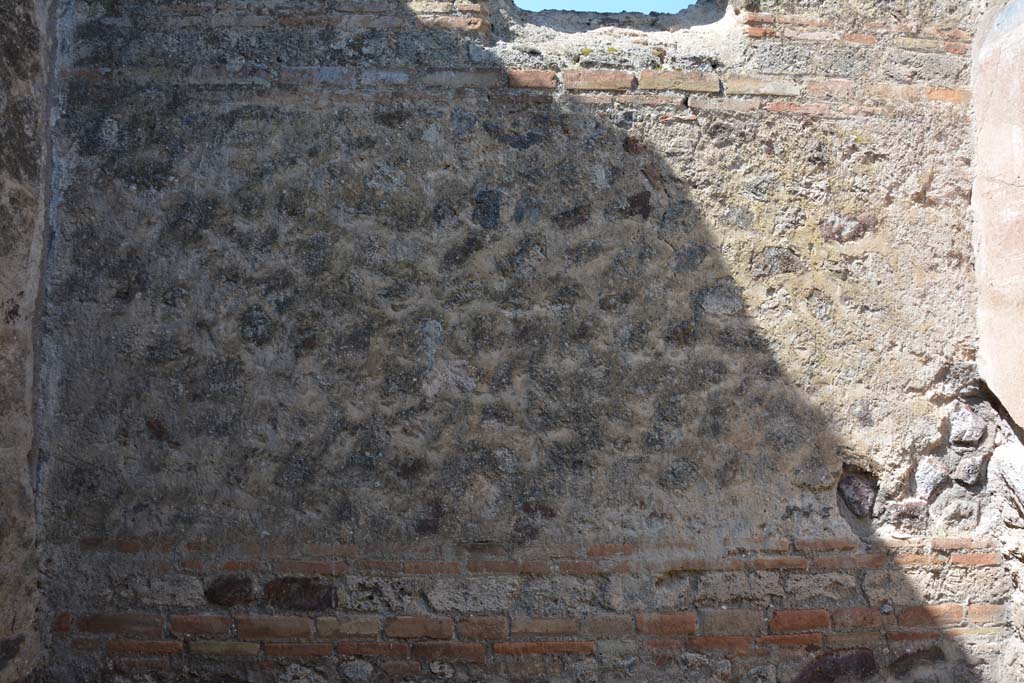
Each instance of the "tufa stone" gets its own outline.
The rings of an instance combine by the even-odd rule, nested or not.
[[[918,463],[915,475],[915,481],[916,493],[919,498],[926,500],[930,499],[935,490],[949,478],[949,470],[940,458],[928,456],[921,459]]]
[[[955,445],[976,445],[983,439],[986,433],[986,423],[970,407],[959,402],[950,415],[950,441]]]
[[[872,513],[877,492],[875,481],[866,475],[860,474],[847,474],[839,482],[838,491],[841,498],[853,515],[859,518],[868,518]]]
[[[320,610],[333,608],[336,604],[334,587],[316,579],[304,577],[285,577],[271,580],[264,586],[263,593],[265,602],[272,606],[285,609],[304,610]]]
[[[244,603],[251,602],[254,596],[254,590],[252,578],[242,575],[223,575],[212,578],[206,586],[204,593],[207,600],[212,604],[229,607]]]
[[[964,486],[974,486],[980,482],[983,463],[983,458],[980,456],[964,458],[957,466],[953,474],[953,479]]]

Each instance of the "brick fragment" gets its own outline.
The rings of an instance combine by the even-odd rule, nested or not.
[[[691,96],[688,100],[688,104],[691,109],[736,113],[745,113],[757,111],[761,108],[761,100],[729,98],[715,98],[699,96]]]
[[[759,557],[750,559],[746,563],[747,567],[754,570],[773,570],[778,569],[806,571],[809,566],[809,562],[806,558],[798,557],[776,556],[778,557]],[[772,109],[772,105],[784,104],[794,106],[789,103],[781,103],[771,102],[766,105],[766,109]]]
[[[659,614],[641,614],[637,616],[637,628],[639,633],[647,635],[691,635],[696,633],[696,612],[681,612],[683,613]]]
[[[413,644],[412,651],[413,657],[425,660],[460,661],[482,663],[486,660],[486,651],[483,644],[475,643],[451,642],[418,642]],[[496,652],[498,647],[506,643],[495,643]]]
[[[964,606],[957,604],[934,604],[907,608],[898,615],[898,622],[901,627],[933,626],[946,626],[957,625],[962,622],[964,614]]]
[[[504,655],[544,655],[567,654],[594,654],[596,645],[593,641],[539,641],[537,642],[511,642],[495,643],[494,648],[495,654]]]
[[[689,647],[696,650],[705,650],[724,651],[739,655],[747,655],[751,653],[753,649],[753,638],[746,636],[702,636],[692,638],[687,641]]]
[[[934,552],[946,552],[958,550],[972,550],[985,549],[997,547],[997,543],[994,539],[986,537],[971,538],[961,537],[936,537],[931,540],[931,547]]]
[[[888,557],[881,553],[875,554],[838,555],[817,557],[813,561],[813,570],[827,570],[831,571],[838,570],[877,569],[885,567]]]
[[[158,615],[135,613],[110,613],[106,614],[88,614],[78,618],[77,630],[86,633],[99,633],[116,634],[158,639],[163,636],[163,618]]]
[[[435,16],[420,16],[419,20],[425,27],[450,30],[462,31],[470,33],[487,33],[490,29],[490,24],[481,18],[477,17],[466,17],[450,15],[439,15]]]
[[[64,611],[55,615],[52,623],[51,630],[55,633],[68,633],[71,629],[73,621],[73,617],[72,612]]]
[[[859,544],[858,540],[847,538],[806,538],[794,540],[795,546],[798,551],[805,552],[835,552],[855,549]]]
[[[446,639],[453,638],[454,628],[452,620],[447,617],[401,616],[390,618],[385,622],[384,631],[387,636],[393,638],[411,639],[415,638]]]
[[[172,615],[170,619],[170,630],[174,635],[195,636],[226,637],[231,636],[231,617],[215,615]]]
[[[503,87],[508,81],[504,72],[487,70],[489,71],[440,71],[424,74],[419,81],[419,85],[426,87],[483,89]]]
[[[375,616],[354,616],[341,618],[325,617],[316,619],[316,628],[319,639],[334,640],[352,638],[373,638],[379,634],[381,625],[380,618]]]
[[[591,561],[573,560],[561,560],[559,563],[559,573],[574,576],[584,576],[597,575],[601,574],[600,566],[595,562]]]
[[[801,85],[791,80],[775,78],[768,76],[738,75],[732,75],[725,78],[725,90],[728,95],[759,95],[782,96],[797,96],[801,94]]]
[[[553,89],[557,86],[556,74],[554,71],[546,70],[517,70],[513,69],[508,71],[508,77],[509,87],[513,88],[534,89]]]
[[[239,638],[256,640],[269,639],[286,639],[299,638],[308,639],[312,637],[313,629],[313,623],[311,619],[305,617],[289,616],[277,616],[245,615],[236,617],[236,627]]]
[[[890,631],[886,633],[887,640],[891,642],[907,642],[930,641],[938,641],[941,637],[941,632],[937,630],[914,630],[912,631]]]
[[[460,619],[457,626],[459,637],[464,640],[503,640],[507,638],[508,625],[505,616],[468,616]]]
[[[634,88],[637,80],[632,73],[623,71],[609,70],[571,70],[563,72],[563,78],[566,89],[573,90],[624,91]]]
[[[955,565],[972,567],[993,566],[998,566],[1002,564],[1002,556],[998,553],[953,553],[950,558],[950,562]]]
[[[640,73],[638,88],[642,90],[673,91],[719,93],[721,87],[720,80],[716,74],[698,71],[661,71],[647,70]],[[633,552],[615,554],[632,554],[635,550],[635,546],[628,546]],[[612,546],[601,546],[606,548]]]
[[[188,647],[190,654],[201,656],[220,657],[256,657],[260,652],[260,643],[231,641],[190,641]]]
[[[785,610],[776,612],[770,623],[770,633],[790,633],[829,628],[830,618],[827,610],[816,609],[812,610]]]
[[[935,87],[928,90],[927,96],[930,101],[946,102],[956,104],[966,104],[970,102],[971,96],[969,90],[950,88]]]
[[[967,616],[969,622],[973,624],[1002,624],[1006,622],[1004,605],[978,603],[969,606]]]

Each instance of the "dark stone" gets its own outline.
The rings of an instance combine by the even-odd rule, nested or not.
[[[769,247],[753,257],[751,264],[751,272],[754,277],[766,277],[786,273],[802,272],[806,269],[806,265],[796,254],[792,249],[783,247]]]
[[[833,683],[842,680],[864,680],[878,673],[878,667],[872,652],[868,650],[856,650],[848,652],[827,654],[819,657],[805,667],[796,679],[795,683]]]
[[[497,190],[482,190],[475,195],[474,200],[474,207],[472,217],[477,224],[486,229],[494,229],[499,225],[500,217],[501,193]]]
[[[903,677],[910,673],[916,668],[920,666],[932,663],[945,661],[945,655],[939,646],[935,645],[923,650],[907,653],[899,657],[892,663],[891,668],[892,672],[898,677]]]
[[[250,602],[254,599],[254,586],[251,578],[243,575],[223,575],[215,577],[208,582],[204,592],[206,599],[212,604],[229,607]]]
[[[877,491],[877,484],[870,476],[860,473],[849,473],[842,477],[838,486],[838,492],[840,497],[850,511],[855,517],[862,518],[870,517],[872,513]]]
[[[19,653],[25,639],[23,635],[0,639],[0,670],[3,670]]]
[[[301,577],[287,577],[272,580],[265,585],[263,591],[264,602],[272,606],[284,609],[305,610],[320,610],[333,608],[336,604],[334,587],[316,579]]]
[[[561,229],[571,229],[582,226],[589,220],[591,209],[589,205],[580,205],[556,215],[553,220]]]
[[[261,346],[269,342],[273,336],[274,324],[272,320],[260,306],[254,305],[247,309],[242,315],[240,323],[240,336],[245,341]]]

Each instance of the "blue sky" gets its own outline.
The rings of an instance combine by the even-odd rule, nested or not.
[[[647,13],[654,11],[668,13],[675,13],[692,4],[695,0],[516,0],[517,6],[525,10],[536,11],[552,9],[598,12],[613,12],[630,11]]]

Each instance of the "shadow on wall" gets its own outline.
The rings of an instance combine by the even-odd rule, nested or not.
[[[548,93],[474,87],[507,75],[475,38],[421,28],[415,38],[392,30],[322,41],[323,61],[341,68],[288,68],[304,56],[272,30],[250,60],[280,50],[282,90],[139,83],[117,73],[105,82],[72,78],[63,135],[79,156],[72,182],[64,189],[47,288],[44,393],[50,424],[44,428],[48,600],[54,610],[137,610],[159,583],[137,559],[81,552],[98,539],[189,537],[217,543],[351,540],[359,548],[499,546],[518,558],[563,558],[567,548],[623,544],[717,558],[733,547],[797,538],[853,538],[835,498],[844,452],[828,421],[789,380],[749,312],[716,228],[704,216],[710,203],[737,226],[750,219],[705,184],[714,176],[678,174],[665,160],[659,140],[693,150],[756,137],[756,127],[722,118],[711,131],[675,112]],[[685,570],[659,574],[636,564],[625,578],[578,581],[592,592],[567,596],[567,583],[552,583],[550,594],[522,589],[503,608],[513,614],[598,613],[740,607],[758,610],[861,608],[864,619],[882,626],[901,605],[877,600],[852,578],[777,578],[781,572],[717,572],[744,587],[717,593]],[[874,680],[880,666],[906,680],[974,680],[954,642],[920,648],[844,647],[823,656],[816,645],[781,651],[779,681]],[[697,661],[684,649],[659,654],[660,680],[728,680],[714,657]],[[749,266],[758,277],[780,277],[809,267],[786,247],[759,252]],[[432,577],[408,584],[409,601],[372,598],[370,612],[421,611]],[[139,33],[129,37],[102,36],[111,64],[144,46]],[[357,589],[341,578],[331,588],[331,608],[352,609]],[[330,93],[345,67],[367,67],[353,92]],[[428,73],[439,91],[402,83],[396,67]],[[605,657],[597,668],[611,679],[629,669],[628,657]],[[79,579],[67,581],[62,568],[73,562]],[[935,625],[926,611],[914,626]]]

